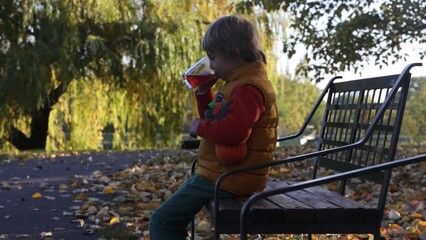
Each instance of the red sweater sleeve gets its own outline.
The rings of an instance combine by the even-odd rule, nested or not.
[[[263,95],[259,89],[252,85],[247,85],[240,86],[233,90],[231,97],[228,102],[228,111],[225,117],[217,120],[209,121],[204,120],[199,123],[197,130],[197,135],[219,144],[228,145],[236,145],[245,142],[248,138],[254,125],[261,115],[265,110]]]

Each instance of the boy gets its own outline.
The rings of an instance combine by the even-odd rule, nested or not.
[[[253,24],[243,18],[235,16],[227,16],[219,19],[210,25],[203,38],[202,47],[210,59],[210,66],[218,77],[226,82],[214,97],[211,88],[217,79],[197,88],[196,96],[200,118],[193,120],[190,127],[190,134],[202,137],[201,143],[198,151],[198,165],[195,175],[190,178],[168,199],[154,212],[150,220],[150,239],[154,240],[173,239],[184,239],[187,235],[186,227],[191,220],[202,207],[214,198],[214,189],[216,181],[222,173],[234,169],[272,161],[277,137],[276,129],[278,121],[278,116],[273,87],[267,77],[265,68],[266,60],[265,56],[261,50],[261,41],[258,33]],[[252,172],[231,176],[222,183],[221,196],[227,198],[247,197],[264,189],[269,169],[263,169]],[[229,165],[223,164],[217,156],[215,150],[215,144],[233,146],[243,143],[247,144],[247,154],[244,160],[237,164]],[[210,121],[204,119],[204,112],[211,101],[227,105],[227,111],[223,118]]]

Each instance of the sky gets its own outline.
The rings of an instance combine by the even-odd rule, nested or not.
[[[324,80],[316,85],[321,89],[323,89],[327,83],[332,77],[337,76],[342,76],[344,80],[351,80],[363,78],[367,78],[387,75],[398,74],[402,72],[406,65],[413,63],[421,63],[424,65],[420,67],[415,67],[410,70],[412,77],[421,77],[426,76],[426,59],[421,60],[415,49],[426,49],[426,46],[416,43],[412,44],[406,44],[402,45],[401,51],[408,53],[408,56],[406,60],[400,59],[395,64],[391,64],[387,66],[383,66],[382,69],[374,65],[374,61],[372,60],[368,63],[364,63],[364,68],[359,70],[359,72],[349,71],[339,72],[334,75],[325,75]],[[284,54],[279,57],[279,67],[278,71],[282,73],[287,66],[291,74],[294,74],[294,70],[305,54],[306,50],[301,46],[296,50],[296,54],[291,59],[287,59]]]

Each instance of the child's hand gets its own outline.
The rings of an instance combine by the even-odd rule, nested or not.
[[[202,94],[201,95],[205,93],[215,85],[218,80],[218,78],[216,78],[208,82],[203,85],[200,85],[198,88],[198,94]]]
[[[197,136],[197,130],[198,126],[201,121],[201,119],[199,118],[195,118],[197,119],[192,120],[190,124],[190,136],[196,138]]]

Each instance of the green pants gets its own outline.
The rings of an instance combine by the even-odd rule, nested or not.
[[[195,215],[199,212],[204,205],[214,198],[214,184],[206,178],[199,176],[192,176],[168,199],[154,212],[150,219],[150,240],[174,240],[172,239],[180,240],[185,239],[188,234],[186,228]],[[238,196],[222,190],[220,194],[221,198],[235,198]]]

